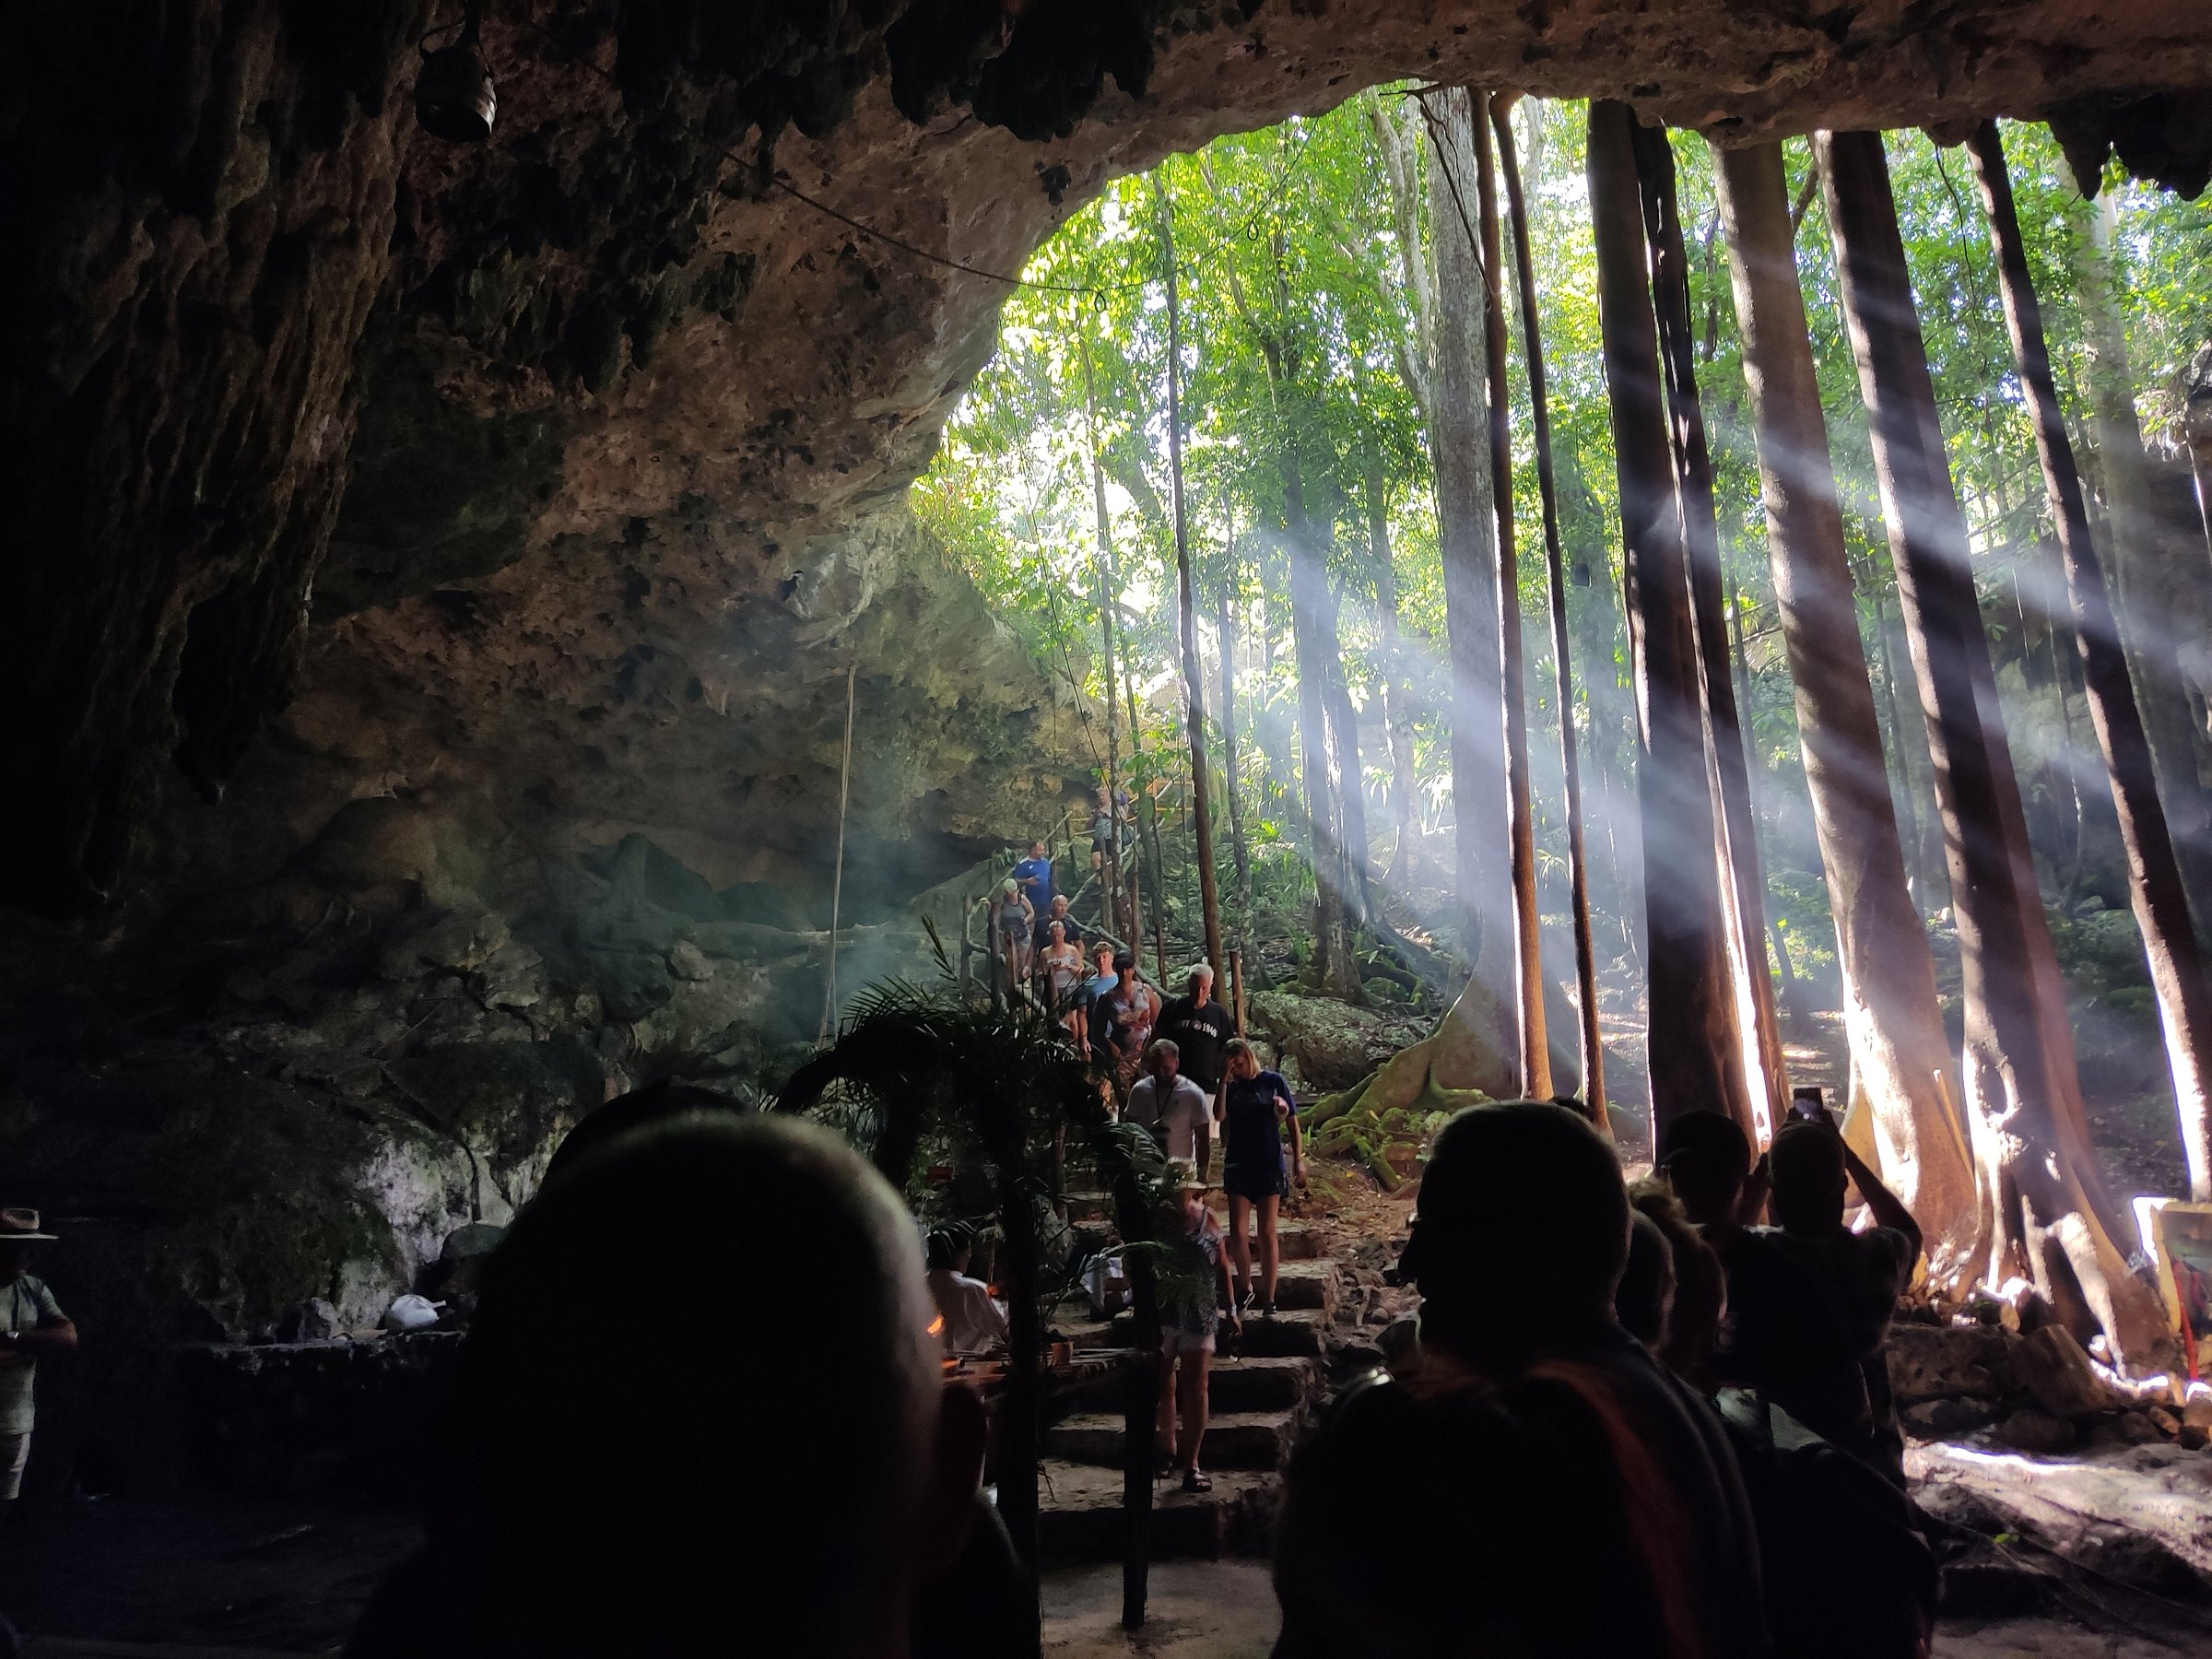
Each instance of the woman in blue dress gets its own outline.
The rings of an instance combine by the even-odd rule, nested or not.
[[[1260,1069],[1253,1045],[1240,1038],[1227,1044],[1219,1114],[1223,1124],[1226,1151],[1223,1184],[1230,1205],[1229,1241],[1240,1308],[1253,1301],[1251,1248],[1247,1218],[1257,1212],[1260,1264],[1259,1311],[1274,1315],[1279,1256],[1277,1225],[1279,1206],[1292,1178],[1303,1182],[1302,1143],[1291,1089],[1278,1073]],[[1287,1123],[1290,1137],[1287,1168],[1281,1129]]]

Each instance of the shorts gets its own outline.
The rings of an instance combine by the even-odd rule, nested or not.
[[[1163,1326],[1161,1334],[1161,1352],[1163,1359],[1171,1364],[1180,1354],[1215,1353],[1217,1346],[1217,1335],[1215,1330],[1208,1330],[1202,1335],[1189,1332],[1177,1324]]]
[[[18,1435],[0,1435],[0,1500],[11,1501],[18,1498],[31,1439],[31,1433],[27,1431]]]
[[[1249,1169],[1231,1164],[1224,1170],[1223,1189],[1228,1195],[1256,1201],[1269,1197],[1283,1198],[1288,1194],[1288,1169],[1278,1164],[1273,1169]]]

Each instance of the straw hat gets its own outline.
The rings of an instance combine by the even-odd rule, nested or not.
[[[0,1242],[16,1241],[52,1241],[57,1239],[57,1235],[41,1230],[41,1215],[36,1209],[24,1207],[0,1207]]]

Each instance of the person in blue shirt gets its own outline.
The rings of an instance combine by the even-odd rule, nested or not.
[[[1011,873],[1020,890],[1037,915],[1041,916],[1049,912],[1054,893],[1052,863],[1045,841],[1036,841],[1030,844],[1029,856],[1016,863]]]
[[[1256,1213],[1260,1265],[1259,1311],[1274,1315],[1279,1258],[1277,1217],[1291,1179],[1304,1182],[1301,1135],[1291,1090],[1279,1073],[1260,1068],[1254,1049],[1243,1039],[1234,1039],[1224,1047],[1227,1073],[1221,1087],[1221,1111],[1225,1146],[1224,1188],[1230,1206],[1230,1244],[1241,1307],[1252,1300],[1252,1247],[1247,1220]],[[1282,1129],[1288,1125],[1289,1159],[1286,1168]]]

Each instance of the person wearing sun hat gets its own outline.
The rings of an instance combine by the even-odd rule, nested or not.
[[[78,1344],[76,1327],[63,1313],[47,1284],[27,1272],[38,1246],[57,1237],[42,1230],[38,1210],[0,1206],[0,1510],[18,1497],[30,1443],[35,1406],[34,1386],[37,1359],[74,1350]]]
[[[1163,1182],[1175,1199],[1163,1233],[1168,1255],[1158,1280],[1161,1342],[1160,1388],[1156,1426],[1156,1448],[1163,1468],[1181,1467],[1184,1491],[1210,1491],[1211,1480],[1199,1469],[1199,1456],[1209,1413],[1209,1372],[1219,1322],[1225,1315],[1233,1334],[1241,1332],[1218,1225],[1203,1200],[1209,1188],[1190,1159],[1169,1159]]]

